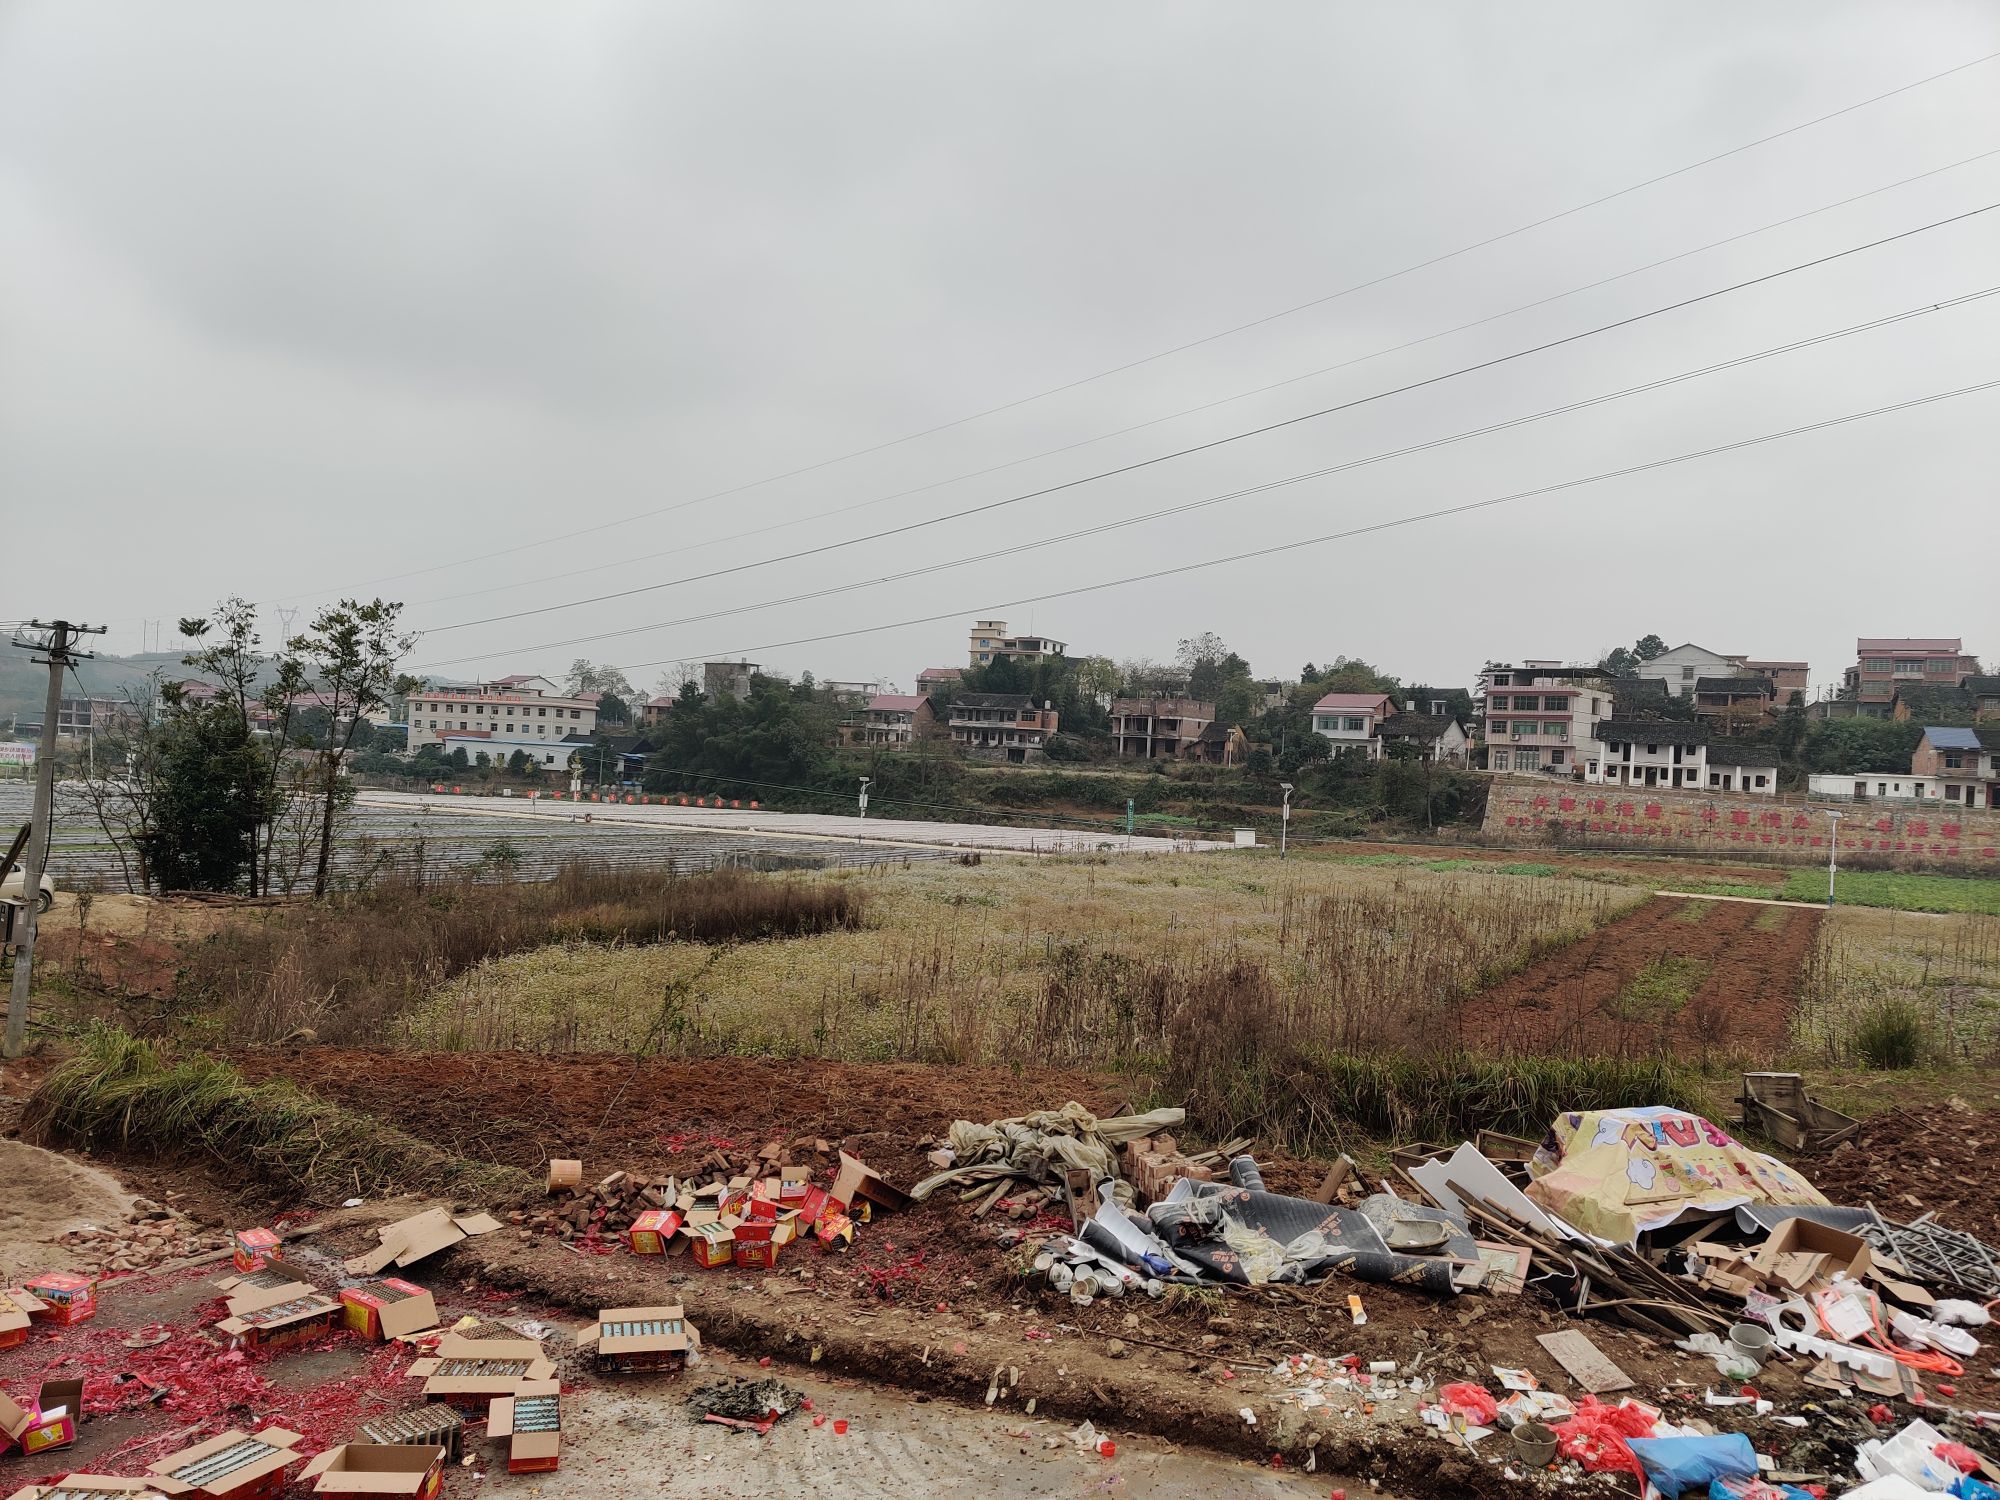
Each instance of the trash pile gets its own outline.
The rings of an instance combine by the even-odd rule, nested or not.
[[[783,1246],[811,1237],[827,1250],[853,1243],[856,1223],[868,1223],[875,1209],[906,1209],[912,1200],[860,1161],[823,1139],[807,1137],[786,1143],[773,1141],[753,1152],[714,1150],[692,1171],[678,1176],[614,1171],[589,1188],[581,1185],[581,1162],[570,1158],[551,1161],[547,1189],[554,1202],[546,1210],[516,1210],[507,1216],[524,1238],[550,1234],[582,1253],[662,1255],[687,1251],[699,1266],[775,1266]],[[815,1175],[830,1178],[825,1186],[815,1185]]]

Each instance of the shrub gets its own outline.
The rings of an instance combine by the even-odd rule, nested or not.
[[[1853,1045],[1858,1056],[1872,1068],[1890,1070],[1908,1069],[1916,1066],[1926,1050],[1927,1029],[1923,1012],[1915,1002],[1906,996],[1890,995],[1876,1000],[1863,1011],[1855,1026]]]

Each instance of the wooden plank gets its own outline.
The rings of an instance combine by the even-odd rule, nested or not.
[[[1309,1197],[1309,1201],[1324,1205],[1332,1205],[1341,1186],[1352,1172],[1356,1171],[1356,1165],[1350,1157],[1343,1153],[1337,1159],[1319,1186]]]
[[[1557,1333],[1538,1336],[1537,1341],[1563,1368],[1583,1391],[1598,1394],[1632,1388],[1635,1382],[1599,1351],[1585,1335],[1575,1330],[1564,1330]]]

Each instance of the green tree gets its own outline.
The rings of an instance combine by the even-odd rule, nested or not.
[[[615,692],[607,690],[599,695],[597,714],[599,724],[623,726],[629,725],[632,719],[632,711],[628,700]]]
[[[336,818],[353,795],[342,764],[365,714],[386,706],[393,694],[415,690],[415,680],[398,676],[397,665],[415,640],[398,629],[401,605],[376,599],[364,604],[349,599],[321,610],[307,631],[289,643],[289,650],[317,685],[333,726],[326,743],[314,751],[310,789],[320,808],[314,896],[322,899],[329,889]]]
[[[471,762],[467,751],[464,745],[460,744],[453,748],[448,758],[448,762],[453,771],[462,772],[469,769]]]
[[[526,775],[533,763],[525,750],[516,748],[507,759],[506,768],[511,774],[518,776]]]
[[[203,672],[218,690],[216,705],[234,721],[247,753],[223,757],[232,774],[254,773],[253,781],[240,789],[254,820],[251,861],[245,873],[248,893],[255,896],[269,889],[272,851],[290,793],[282,772],[282,747],[288,743],[291,714],[289,697],[279,712],[279,731],[266,741],[255,737],[255,725],[271,707],[271,692],[298,681],[297,663],[282,659],[273,664],[261,655],[254,607],[237,595],[222,601],[210,616],[179,619],[178,630],[196,646],[182,658],[184,664]],[[232,801],[240,793],[234,787],[221,793],[223,801]],[[268,669],[270,681],[259,692]]]
[[[1797,761],[1800,757],[1808,729],[1808,722],[1802,692],[1794,690],[1790,695],[1777,723],[1775,740],[1782,760],[1788,762]]]
[[[220,700],[169,709],[157,731],[150,830],[142,836],[144,864],[157,890],[234,891],[256,868],[264,753],[226,703]]]
[[[1808,771],[1831,773],[1863,773],[1908,772],[1912,754],[1921,739],[1924,726],[1913,722],[1857,717],[1822,721],[1811,725],[1803,739],[1802,758]]]

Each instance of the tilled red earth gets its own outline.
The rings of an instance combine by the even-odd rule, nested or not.
[[[1990,1246],[2000,1247],[2000,1175],[1994,1171],[1994,1156],[2000,1152],[2000,1110],[1973,1111],[1947,1104],[1914,1110],[1893,1110],[1867,1119],[1851,1141],[1799,1163],[1813,1181],[1833,1202],[1856,1205],[1871,1202],[1887,1218],[1905,1222],[1928,1210],[1952,1228],[1974,1235]]]
[[[1740,902],[1654,898],[1630,913],[1471,998],[1460,1008],[1460,1039],[1469,1049],[1629,1056],[1661,1053],[1684,1055],[1718,1052],[1734,1056],[1774,1056],[1784,1048],[1803,968],[1822,918],[1818,910]],[[1649,968],[1673,959],[1701,968],[1697,985],[1682,1003],[1661,1005],[1634,995],[1633,986]]]

